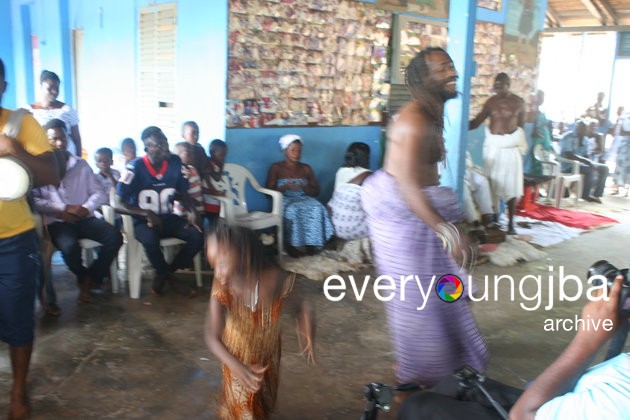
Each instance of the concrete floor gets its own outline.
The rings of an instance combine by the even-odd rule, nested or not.
[[[59,318],[44,316],[38,311],[37,339],[29,380],[34,419],[80,419],[93,418],[142,419],[214,419],[221,379],[220,365],[204,346],[203,325],[209,290],[191,300],[172,295],[158,298],[148,294],[150,282],[144,281],[142,299],[132,300],[126,295],[114,295],[95,304],[77,304],[74,281],[62,264],[55,264],[53,270],[63,312]],[[309,367],[298,355],[292,320],[285,317],[281,379],[276,419],[358,419],[364,407],[363,385],[373,381],[394,383],[391,367],[393,362],[383,307],[369,292],[362,303],[350,298],[338,303],[327,301],[322,291],[322,284],[302,278],[300,289],[316,304],[318,321],[316,352],[318,364]],[[473,304],[473,310],[491,351],[492,359],[487,373],[491,377],[522,388],[560,353],[573,334],[568,332],[544,332],[543,325],[546,318],[573,318],[585,302],[556,302],[552,310],[525,311],[518,305],[523,301],[510,302],[507,290],[500,289],[499,300]],[[606,196],[604,206],[579,205],[607,214],[624,222],[612,227],[586,233],[577,238],[546,249],[547,260],[519,264],[508,269],[485,264],[474,271],[476,279],[508,273],[517,280],[528,274],[548,275],[548,266],[564,265],[567,273],[582,276],[592,262],[604,258],[621,268],[630,266],[630,198]],[[0,416],[6,412],[10,374],[8,352],[3,350],[0,354]],[[549,302],[546,289],[543,294],[543,306]],[[394,413],[378,416],[384,419],[394,419]],[[182,274],[192,281],[192,275]]]

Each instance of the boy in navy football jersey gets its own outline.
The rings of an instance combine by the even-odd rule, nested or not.
[[[167,137],[158,127],[150,126],[143,131],[142,136],[146,154],[143,158],[137,158],[129,163],[117,186],[117,193],[120,197],[123,211],[134,216],[135,236],[142,244],[149,260],[156,271],[152,289],[155,294],[161,294],[166,283],[170,282],[171,286],[183,295],[191,297],[195,295],[196,291],[183,283],[172,278],[170,274],[176,270],[190,265],[191,259],[203,248],[203,236],[199,227],[199,216],[188,194],[188,180],[183,176],[181,162],[178,156],[169,153]],[[186,241],[171,265],[167,264],[160,248],[160,239],[165,237],[175,237]],[[175,198],[181,202],[188,211],[188,221],[172,213]]]

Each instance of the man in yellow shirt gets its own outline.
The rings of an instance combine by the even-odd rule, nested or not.
[[[7,342],[9,346],[14,379],[11,394],[8,416],[11,420],[27,418],[29,413],[26,389],[26,379],[31,356],[34,331],[34,307],[36,283],[39,268],[38,241],[34,228],[34,221],[25,197],[14,201],[0,201],[0,340]],[[30,114],[24,117],[17,139],[0,134],[0,157],[12,157],[22,162],[31,171],[34,186],[40,186],[59,183],[59,177],[51,147],[43,130]],[[7,87],[4,64],[0,58],[0,103]],[[11,111],[0,108],[0,132],[4,129]]]

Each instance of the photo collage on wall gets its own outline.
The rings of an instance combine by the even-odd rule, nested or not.
[[[376,0],[376,7],[386,10],[411,13],[431,17],[444,19],[448,18],[449,8],[449,0]]]
[[[414,57],[423,49],[430,47],[440,47],[447,50],[448,34],[448,29],[445,24],[435,23],[429,23],[430,21],[412,18],[407,16],[398,16],[399,20],[399,57],[394,61],[398,67],[398,72],[395,82],[400,84],[404,83],[404,73],[405,69]]]
[[[480,112],[485,102],[494,94],[493,87],[495,76],[502,71],[510,76],[511,82],[510,91],[524,99],[527,104],[536,85],[538,75],[536,67],[532,67],[518,62],[517,57],[503,53],[497,46],[501,44],[503,37],[503,26],[495,23],[479,22],[476,25],[474,52],[474,58],[477,64],[476,75],[472,78],[471,89],[470,115],[471,119]]]
[[[494,78],[500,70],[501,54],[500,46],[503,34],[503,26],[495,23],[477,22],[475,30],[474,47],[474,59],[477,65],[475,75],[472,79],[471,84],[470,115],[474,117],[480,112],[485,102],[494,94],[493,89]]]
[[[380,108],[388,99],[387,48],[390,35],[391,13],[374,8],[373,4],[347,0],[229,0],[228,97],[226,115],[226,127],[246,127],[362,125],[380,121]]]

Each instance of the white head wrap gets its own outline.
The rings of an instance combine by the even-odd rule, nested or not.
[[[287,149],[290,144],[296,141],[298,141],[302,142],[302,138],[299,135],[295,134],[287,134],[280,137],[279,142],[280,146],[283,151]]]

